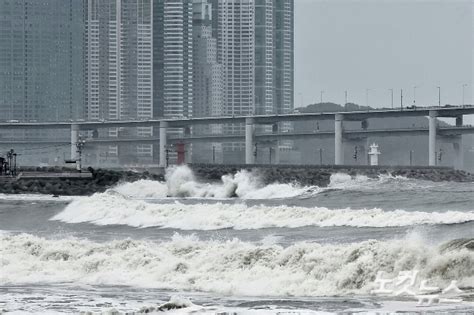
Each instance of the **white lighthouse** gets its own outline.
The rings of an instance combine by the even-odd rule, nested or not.
[[[379,146],[377,144],[373,143],[370,147],[369,156],[370,165],[373,166],[378,166],[379,164],[379,158],[378,158],[381,153],[379,150]]]

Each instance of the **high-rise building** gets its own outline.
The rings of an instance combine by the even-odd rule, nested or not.
[[[294,106],[294,4],[294,0],[256,0],[255,5],[255,112],[258,114],[273,114],[292,113]],[[277,145],[277,151],[290,151],[293,145],[293,141],[279,141]],[[292,123],[280,123],[278,127],[280,131],[286,131],[292,129]],[[271,126],[260,127],[269,133],[272,129]]]
[[[293,85],[294,65],[293,61],[294,53],[294,5],[293,0],[260,0],[255,2],[255,102],[256,112],[260,114],[271,114],[288,113],[293,110]]]
[[[294,70],[293,58],[294,54],[294,0],[209,0],[212,4],[212,31],[218,40],[218,61],[224,66],[224,114],[231,115],[266,114],[288,113],[293,110]],[[235,156],[235,161],[242,159],[237,152],[244,148],[240,142],[224,145],[229,157]],[[233,125],[223,130],[228,133],[243,133],[243,125]],[[291,142],[285,142],[278,145],[287,149],[291,148]],[[291,129],[291,124],[281,124],[280,130]],[[271,125],[258,129],[272,131]]]
[[[155,0],[153,11],[153,37],[154,41],[153,60],[154,117],[191,117],[193,112],[193,39],[192,31],[193,29],[193,5],[192,0]]]
[[[0,119],[15,120],[62,121],[72,119],[84,118],[84,28],[83,1],[67,0],[46,0],[38,1],[16,0],[0,1]]]
[[[0,1],[0,120],[27,121],[60,121],[85,118],[84,104],[84,29],[83,0],[43,0],[39,1],[17,0]],[[63,163],[63,154],[71,149],[63,147],[47,148],[43,145],[17,146],[0,146],[0,156],[13,147],[19,155],[19,164]],[[69,136],[66,131],[62,132],[43,130],[2,130],[1,137],[18,139],[23,138],[31,140],[37,139],[59,138]]]
[[[193,117],[223,116],[223,98],[224,94],[223,75],[223,66],[217,62],[217,38],[213,37],[212,28],[212,4],[207,0],[193,0]],[[213,161],[215,162],[222,161],[222,145],[219,143],[211,143],[193,147],[194,163],[199,161],[206,162]],[[222,125],[204,126],[196,126],[192,129],[194,134],[222,134]]]
[[[224,114],[229,115],[246,115],[254,113],[255,60],[254,4],[254,0],[221,0],[214,3],[218,6],[217,11],[217,17],[218,61],[224,66],[224,97],[225,101]]]
[[[92,120],[104,119],[109,120],[142,119],[149,119],[153,117],[153,70],[152,13],[153,4],[152,0],[87,0],[86,8],[87,24],[87,69],[86,73],[87,83],[87,119]],[[97,159],[99,163],[119,163],[150,162],[153,155],[152,145],[115,145],[100,149]],[[120,135],[132,137],[147,137],[153,135],[152,127],[140,127],[138,128],[110,128],[104,136],[116,137]]]
[[[153,105],[154,109],[153,114],[155,118],[171,118],[192,117],[193,111],[193,0],[155,0],[153,11],[153,38],[154,42],[153,59],[153,84],[154,96]],[[186,131],[181,128],[171,128],[167,130],[169,136],[183,136]],[[177,158],[175,150],[170,150],[168,158],[173,164]],[[188,161],[191,154],[191,148],[187,147],[187,153]]]

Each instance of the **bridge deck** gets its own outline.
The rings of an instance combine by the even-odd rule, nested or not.
[[[429,131],[427,126],[423,128],[389,129],[345,130],[344,137],[365,137],[369,136],[376,137],[385,137],[407,135],[427,135]],[[274,141],[278,139],[306,139],[329,138],[334,137],[334,131],[315,131],[311,132],[287,133],[255,134],[256,139],[262,141]],[[244,134],[230,135],[217,135],[208,134],[204,135],[195,135],[179,138],[169,138],[167,142],[176,143],[181,141],[195,143],[202,142],[225,141],[242,141],[246,138]],[[143,137],[141,138],[106,138],[86,139],[88,145],[93,144],[102,144],[125,143],[129,142],[145,144],[148,143],[155,143],[159,142],[159,137]],[[46,140],[36,139],[14,140],[4,140],[0,139],[0,144],[18,145],[25,144],[52,145],[68,145],[71,143],[70,139],[62,139]],[[470,134],[474,133],[474,126],[453,127],[440,127],[437,130],[439,136],[455,136],[465,134]]]
[[[405,117],[428,116],[430,111],[436,110],[439,117],[456,117],[462,115],[467,115],[474,114],[474,105],[468,105],[464,106],[424,107],[397,109],[376,109],[368,111],[332,112],[302,113],[280,114],[245,116],[233,116],[213,117],[191,118],[179,118],[175,119],[169,118],[160,119],[142,120],[106,121],[78,121],[56,122],[4,122],[0,123],[0,129],[68,129],[73,124],[78,125],[81,130],[90,130],[103,128],[122,127],[158,127],[161,121],[168,122],[169,127],[186,127],[196,125],[244,123],[247,118],[253,118],[256,124],[271,124],[283,121],[289,122],[313,120],[334,120],[335,115],[342,114],[345,120],[362,120],[372,118]]]

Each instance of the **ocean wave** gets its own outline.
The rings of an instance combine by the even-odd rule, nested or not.
[[[148,180],[142,180],[130,183],[123,183],[109,190],[123,195],[129,198],[138,199],[160,199],[169,197],[188,198],[218,198],[223,199],[235,197],[243,199],[264,199],[287,198],[299,196],[309,192],[313,192],[319,188],[315,187],[304,187],[297,184],[285,184],[277,183],[266,185],[262,182],[258,176],[246,170],[242,170],[236,173],[223,176],[221,182],[213,183],[204,183],[197,180],[189,167],[185,166],[180,166],[167,169],[165,182],[160,182]]]
[[[419,269],[421,279],[428,280],[430,284],[445,287],[453,280],[457,280],[460,288],[471,286],[474,280],[474,252],[464,247],[448,250],[426,244],[422,240],[408,239],[385,241],[372,240],[351,244],[337,245],[300,242],[288,247],[276,245],[258,245],[237,240],[225,241],[210,240],[202,241],[193,236],[183,237],[176,234],[171,240],[158,243],[140,240],[125,240],[102,243],[72,238],[66,239],[47,239],[25,234],[0,236],[0,284],[22,284],[70,282],[78,284],[101,285],[126,285],[167,289],[215,292],[223,294],[258,296],[318,296],[360,294],[368,294],[374,287],[373,283],[378,271],[384,271],[386,277],[396,277],[400,271]]]
[[[226,199],[230,198],[251,199],[257,200],[262,199],[282,199],[298,197],[308,197],[329,190],[371,190],[393,184],[398,185],[403,180],[405,187],[410,183],[421,185],[416,181],[410,180],[404,177],[387,174],[383,174],[373,178],[363,175],[351,175],[343,173],[335,173],[330,176],[328,187],[308,186],[302,186],[296,182],[290,183],[277,183],[265,184],[257,173],[244,170],[239,171],[235,174],[223,175],[220,182],[206,183],[197,180],[192,170],[186,165],[168,168],[163,182],[144,180],[128,183],[122,183],[108,191],[116,192],[132,199],[159,199],[171,197],[180,198]]]
[[[88,222],[98,225],[127,225],[135,227],[151,227],[172,228],[186,230],[213,230],[231,228],[239,230],[246,229],[257,229],[275,227],[293,228],[307,226],[317,226],[321,227],[340,226],[363,227],[389,227],[408,226],[426,224],[430,225],[439,224],[454,224],[474,221],[474,211],[468,212],[451,211],[443,212],[427,212],[398,210],[392,211],[385,211],[378,209],[353,210],[349,208],[332,210],[324,207],[315,207],[311,208],[287,206],[268,206],[262,205],[248,206],[244,204],[227,204],[222,202],[210,204],[184,204],[177,201],[173,203],[152,203],[141,200],[131,200],[121,195],[110,193],[100,193],[87,198],[81,198],[73,201],[66,208],[50,219],[70,223],[79,223]]]

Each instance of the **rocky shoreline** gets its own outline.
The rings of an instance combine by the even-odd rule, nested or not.
[[[220,181],[223,175],[234,174],[243,169],[250,171],[257,175],[264,184],[277,182],[284,183],[293,182],[302,185],[312,185],[324,187],[329,184],[331,175],[337,173],[344,173],[353,176],[362,175],[374,178],[382,174],[405,177],[415,179],[434,181],[474,182],[474,175],[463,171],[459,171],[449,168],[409,167],[385,167],[343,166],[291,166],[280,165],[276,166],[262,165],[224,165],[194,164],[190,166],[198,181],[209,182]],[[118,170],[94,169],[90,168],[83,171],[91,174],[90,178],[64,178],[60,177],[36,178],[12,178],[0,177],[0,193],[9,194],[36,194],[59,195],[91,195],[97,192],[102,192],[122,182],[131,182],[143,179],[159,181],[164,181],[163,169],[158,169],[140,172],[127,170]],[[71,169],[50,167],[51,168],[35,168],[23,169],[22,171],[41,173],[59,174],[63,172],[71,172]]]

